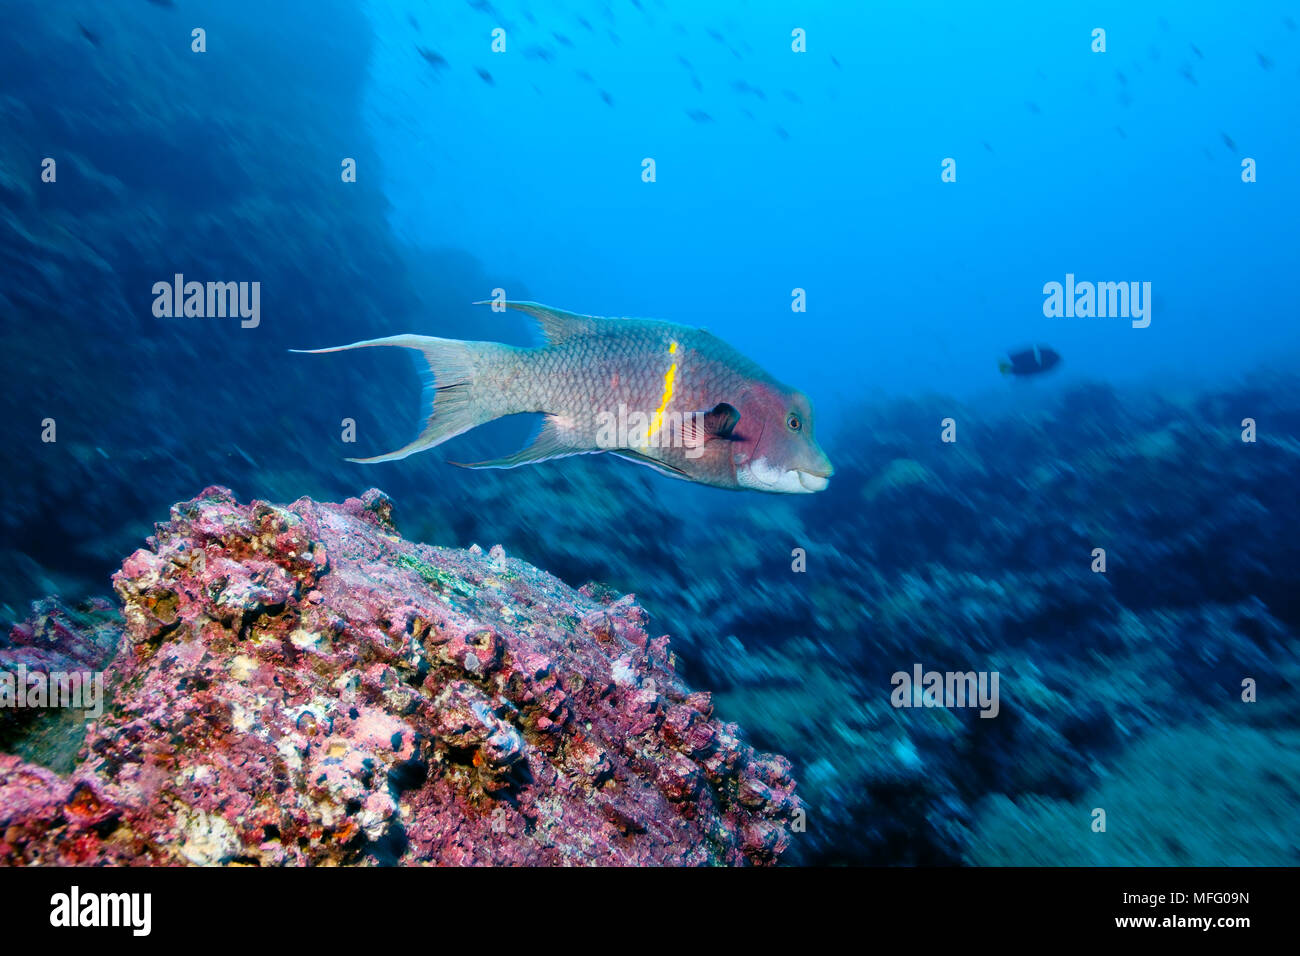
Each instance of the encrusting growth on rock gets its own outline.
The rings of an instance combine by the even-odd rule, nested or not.
[[[773,863],[789,844],[788,823],[802,813],[786,758],[758,753],[741,741],[737,726],[713,719],[709,694],[688,691],[673,669],[666,637],[649,637],[646,613],[629,598],[599,600],[499,551],[443,549],[407,542],[393,528],[390,501],[377,490],[334,506],[301,499],[286,508],[262,502],[240,505],[228,490],[214,487],[172,509],[171,518],[113,577],[126,622],[120,649],[106,676],[112,703],[89,727],[80,763],[68,779],[12,756],[0,757],[0,862],[53,864],[147,862],[206,864],[708,864]]]

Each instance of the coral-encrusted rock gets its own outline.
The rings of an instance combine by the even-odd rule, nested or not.
[[[57,862],[72,858],[66,842],[78,839],[82,857],[95,857],[86,835],[112,843],[114,820],[129,820],[130,845],[145,841],[148,858],[197,863],[712,863],[773,862],[788,844],[785,825],[799,808],[786,759],[753,752],[733,725],[713,722],[708,694],[690,693],[675,674],[666,639],[647,635],[645,613],[628,598],[604,604],[505,554],[439,549],[403,541],[390,523],[391,503],[378,491],[334,506],[301,499],[286,509],[258,501],[243,507],[223,488],[208,488],[199,498],[173,507],[170,521],[113,577],[128,621],[124,645],[109,670],[113,707],[90,729],[77,785],[89,788],[101,820],[68,822],[72,783],[49,779],[47,800],[24,799],[25,815],[10,827],[27,838],[0,845],[8,859]],[[36,767],[0,765],[0,786],[27,794]]]

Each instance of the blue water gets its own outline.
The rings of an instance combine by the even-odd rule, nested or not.
[[[450,3],[433,16],[411,3],[423,31],[416,37],[401,4],[375,4],[369,14],[381,40],[366,98],[395,228],[417,244],[467,250],[506,288],[522,281],[537,300],[597,314],[662,316],[707,325],[831,407],[867,389],[900,395],[938,389],[966,395],[988,389],[997,354],[1018,344],[1049,342],[1067,357],[1060,379],[1218,381],[1297,352],[1292,285],[1300,191],[1286,164],[1299,147],[1300,33],[1283,24],[1291,5],[1263,3],[1243,9],[1215,3],[1087,4],[812,3],[803,5],[647,3],[640,12],[627,5],[555,5],[530,23],[504,4],[493,15]],[[1153,323],[1141,331],[1118,319],[1046,319],[1042,286],[1069,273],[1081,280],[1151,282]],[[417,40],[436,47],[450,65],[435,71],[409,48]],[[500,21],[511,21],[506,54],[491,53],[489,31]],[[791,293],[807,289],[808,313],[791,314]],[[1257,161],[1258,182],[1240,182],[1244,157]],[[943,159],[957,160],[957,182],[940,182]],[[795,26],[807,31],[807,53],[790,50]],[[657,182],[640,179],[645,156],[657,161]],[[1106,29],[1106,53],[1091,51],[1094,27]],[[553,52],[551,63],[524,57],[532,44]]]

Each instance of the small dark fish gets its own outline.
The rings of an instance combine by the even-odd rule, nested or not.
[[[1061,356],[1051,348],[1039,344],[1023,350],[1011,353],[1003,357],[998,364],[999,371],[1004,375],[1027,376],[1041,374],[1060,364]]]
[[[1189,47],[1198,59],[1204,59],[1204,56],[1201,50],[1194,44],[1189,43]]]
[[[787,141],[791,139],[790,134],[781,126],[774,126],[774,131],[779,138],[784,141]]]
[[[594,79],[586,70],[580,69],[577,70],[575,75],[583,82],[590,84],[594,84]]]
[[[539,45],[534,44],[527,47],[523,50],[523,56],[527,59],[539,60],[548,63],[554,61],[554,53],[550,50]]]
[[[621,40],[620,36],[611,29],[607,29],[607,34],[612,42],[616,45],[621,45]]]
[[[153,5],[166,8],[175,8],[174,0],[146,0]]]
[[[1115,129],[1119,136],[1123,139],[1127,139],[1127,135],[1123,128],[1117,125],[1116,124]]]
[[[1153,62],[1159,62],[1161,58],[1160,51],[1153,45],[1149,47],[1148,54],[1148,58]]]
[[[752,120],[755,118],[752,112],[746,108],[741,107],[740,111],[747,119]]]
[[[1226,133],[1221,131],[1220,135],[1225,145],[1231,150],[1236,151],[1237,147],[1232,138]]]
[[[690,109],[685,112],[689,118],[698,123],[709,123],[713,122],[713,117],[708,113],[698,109]]]
[[[92,45],[98,48],[100,46],[100,42],[98,36],[87,28],[82,24],[79,21],[77,25],[82,36]]]
[[[609,93],[602,89],[598,90],[598,92],[600,97],[607,105],[612,107],[614,104],[613,100]]]
[[[703,92],[703,86],[701,81],[697,75],[693,74],[691,76],[691,83],[697,92]]]
[[[831,64],[837,69],[841,69],[841,66],[839,62],[836,57],[832,56],[831,55],[830,60]]]
[[[783,95],[790,101],[796,104],[802,104],[802,100],[794,91],[788,90],[782,90]]]
[[[678,53],[675,58],[683,66],[689,70],[693,70],[693,66],[689,60],[684,56],[682,54]]]
[[[489,71],[480,67],[476,67],[475,70],[477,74],[483,81],[489,85],[494,85],[494,80]]]
[[[1127,78],[1122,72],[1117,70],[1116,72],[1116,76],[1119,81],[1122,85],[1127,85]]]
[[[1026,108],[1032,113],[1036,115],[1042,113],[1039,107],[1034,101],[1025,101]]]
[[[416,46],[417,51],[422,58],[436,68],[444,68],[448,66],[448,61],[438,53],[422,46]]]
[[[713,28],[707,28],[705,32],[710,38],[719,43],[725,43],[725,39],[720,32]]]
[[[1190,66],[1185,65],[1179,70],[1179,74],[1185,79],[1193,85],[1199,85],[1195,77],[1191,71]]]
[[[760,89],[750,84],[744,80],[735,80],[731,85],[732,89],[738,93],[748,95],[754,95],[759,99],[765,101],[766,97],[765,93]]]
[[[683,25],[677,22],[673,22],[670,26],[671,32],[676,36],[683,37],[687,35],[687,30]]]
[[[467,0],[467,5],[471,8],[477,11],[490,14],[494,11],[490,0]]]
[[[408,13],[407,17],[408,21],[413,28],[418,32],[420,31],[420,26],[414,15]]]
[[[987,141],[983,141],[982,144],[986,151],[993,154],[994,150],[993,148]]]
[[[551,35],[557,42],[566,47],[573,48],[575,43],[567,36],[558,32],[552,31]]]
[[[578,15],[575,19],[578,24],[589,32],[594,32],[594,28],[590,22],[585,17]]]
[[[1297,23],[1290,17],[1288,16],[1283,18],[1283,23],[1289,31],[1295,32],[1297,29]]]
[[[1262,53],[1257,51],[1256,53],[1260,66],[1265,70],[1271,70],[1273,63],[1272,59]]]

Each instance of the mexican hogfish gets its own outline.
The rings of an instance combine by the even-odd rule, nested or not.
[[[651,467],[663,474],[716,487],[786,493],[809,493],[825,489],[834,468],[814,437],[812,405],[803,393],[785,386],[709,331],[661,321],[579,315],[533,303],[511,301],[503,304],[528,314],[539,322],[546,344],[534,348],[406,334],[367,340],[333,348],[306,350],[314,354],[378,346],[399,346],[419,351],[427,364],[424,407],[432,407],[420,435],[407,445],[385,455],[351,461],[374,462],[397,460],[438,445],[481,424],[516,413],[543,413],[544,419],[535,439],[516,454],[464,467],[507,468],[566,456],[607,452]]]

